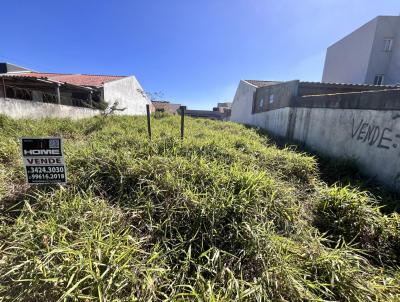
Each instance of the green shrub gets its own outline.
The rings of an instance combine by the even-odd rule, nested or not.
[[[400,215],[395,213],[388,216],[381,213],[377,205],[377,201],[365,192],[361,192],[347,187],[333,187],[325,191],[316,207],[316,215],[315,224],[322,232],[326,232],[334,242],[343,241],[350,243],[358,244],[358,247],[370,255],[377,262],[398,262],[400,259]]]

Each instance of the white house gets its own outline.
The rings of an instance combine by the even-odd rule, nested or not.
[[[339,41],[330,46],[327,50],[322,80],[323,82],[338,83],[371,84],[378,85],[391,85],[400,83],[400,16],[378,16]]]
[[[125,110],[116,113],[127,115],[146,115],[146,105],[151,103],[140,84],[134,76],[97,75],[83,74],[69,74],[37,72],[8,63],[0,63],[0,113],[4,113],[14,117],[43,117],[47,116],[76,118],[94,115],[100,113],[99,109],[105,104],[112,105],[118,101],[118,108]]]

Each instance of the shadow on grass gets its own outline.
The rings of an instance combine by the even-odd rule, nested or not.
[[[29,185],[22,182],[18,187],[18,191],[16,190],[7,195],[0,199],[0,215],[4,223],[14,223],[15,219],[19,216],[24,207],[25,202],[29,202],[30,206],[36,203],[36,194],[42,194],[52,192],[60,186],[56,184],[40,185]]]
[[[316,159],[321,180],[330,186],[335,184],[341,186],[348,186],[352,188],[357,188],[362,191],[366,191],[376,199],[382,207],[381,210],[385,215],[394,212],[400,213],[400,193],[392,190],[378,183],[375,178],[368,177],[362,174],[356,164],[355,160],[349,159],[339,159],[325,156],[313,150],[308,149],[302,144],[297,144],[286,140],[279,137],[273,136],[263,129],[256,128],[257,133],[263,136],[267,136],[271,144],[275,145],[279,148],[288,148],[295,151],[300,151],[312,156]]]

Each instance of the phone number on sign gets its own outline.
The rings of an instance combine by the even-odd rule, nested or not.
[[[27,171],[29,173],[64,173],[64,167],[53,167],[47,166],[49,167],[29,167]]]
[[[51,174],[29,174],[28,177],[29,180],[64,180],[65,178],[65,174],[61,173],[55,173]]]

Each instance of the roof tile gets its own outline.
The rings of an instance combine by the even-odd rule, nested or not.
[[[98,75],[76,74],[67,74],[49,73],[27,72],[20,72],[22,73],[8,74],[6,76],[12,76],[14,75],[20,77],[33,77],[47,79],[54,81],[76,85],[82,86],[99,87],[103,86],[103,84],[109,82],[121,79],[127,77],[125,76]]]

